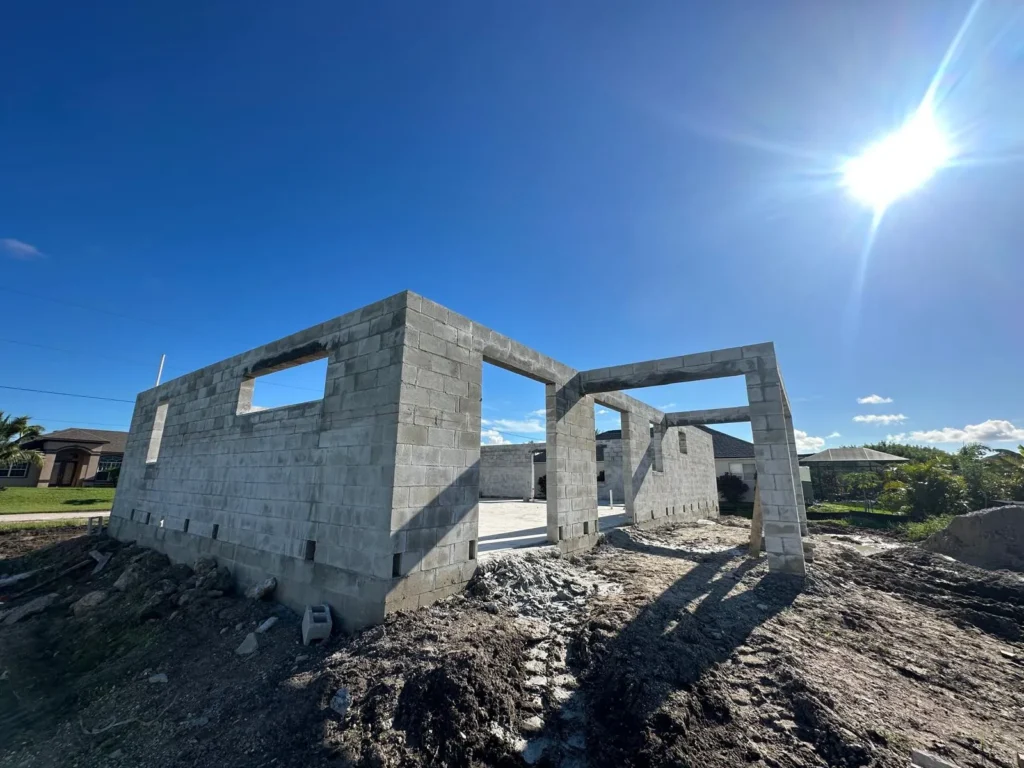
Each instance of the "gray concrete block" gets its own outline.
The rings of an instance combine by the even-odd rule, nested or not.
[[[316,641],[323,641],[329,639],[332,631],[333,623],[330,607],[325,604],[312,606],[307,606],[304,613],[302,623],[302,637],[303,645],[307,646]]]

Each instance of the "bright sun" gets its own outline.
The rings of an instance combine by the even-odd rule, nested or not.
[[[900,129],[867,148],[860,156],[850,159],[842,166],[843,182],[851,195],[880,214],[894,201],[921,186],[950,161],[954,152],[930,109],[923,105]]]

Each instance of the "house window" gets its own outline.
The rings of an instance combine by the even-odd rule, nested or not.
[[[743,477],[744,473],[744,465],[741,463],[729,463],[729,473],[739,477]]]
[[[604,461],[605,457],[605,445],[598,445],[596,448],[596,460],[600,462],[600,461]]]
[[[122,463],[123,455],[100,455],[97,472],[104,472],[120,468]]]
[[[597,482],[602,483],[600,482],[605,482],[605,471],[603,470],[597,473]]]
[[[0,478],[24,478],[28,476],[29,462],[22,462],[8,465],[0,465]]]
[[[744,463],[742,466],[744,478],[753,479],[756,474],[756,465],[753,463]]]
[[[686,455],[688,453],[687,446],[687,437],[684,429],[680,428],[678,431],[679,448],[680,454]]]

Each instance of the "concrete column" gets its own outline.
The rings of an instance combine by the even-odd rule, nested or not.
[[[526,459],[528,463],[528,469],[524,474],[524,480],[528,480],[528,485],[525,487],[523,497],[524,502],[529,502],[534,499],[535,479],[534,448],[530,448],[526,454]]]
[[[801,499],[798,472],[795,468],[791,448],[796,448],[791,428],[787,428],[782,389],[774,354],[763,354],[760,359],[757,372],[747,373],[746,380],[760,496],[764,522],[764,538],[770,571],[801,575],[805,575],[805,559],[802,541],[800,513]]]
[[[638,430],[647,428],[647,424],[635,414],[627,411],[621,414],[622,469],[623,475],[623,501],[626,519],[631,524],[637,524],[635,505],[636,491],[634,487],[634,470],[639,462],[634,459],[634,447],[646,445],[646,440],[640,438]]]
[[[580,393],[578,383],[575,379],[563,386],[546,384],[547,421],[547,525],[548,539],[566,553],[591,547],[596,544],[598,533],[595,424],[593,398]]]
[[[37,482],[36,487],[44,488],[49,487],[54,465],[55,458],[55,454],[51,453],[44,453],[43,458],[43,462]]]
[[[397,446],[391,524],[392,551],[387,556],[395,569],[392,587],[387,597],[386,612],[421,607],[461,590],[475,573],[479,525],[481,400],[482,354],[474,348],[469,321],[428,300],[412,296],[406,314],[406,332],[403,348],[400,397],[397,406]]]
[[[798,506],[801,532],[801,536],[808,536],[806,509],[802,483],[799,476],[799,461],[792,418],[787,404],[785,420],[791,465],[794,475],[794,481]]]

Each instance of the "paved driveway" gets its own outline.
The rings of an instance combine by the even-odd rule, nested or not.
[[[0,515],[0,524],[7,522],[30,522],[69,519],[84,519],[97,516],[108,517],[111,510],[95,510],[93,511],[59,512],[49,513],[34,513],[12,514]]]
[[[479,503],[479,532],[478,551],[483,552],[522,547],[547,544],[546,527],[547,506],[545,501],[526,502],[518,501],[481,499]],[[625,524],[625,511],[621,505],[610,507],[606,505],[599,507],[600,527],[602,531]]]

